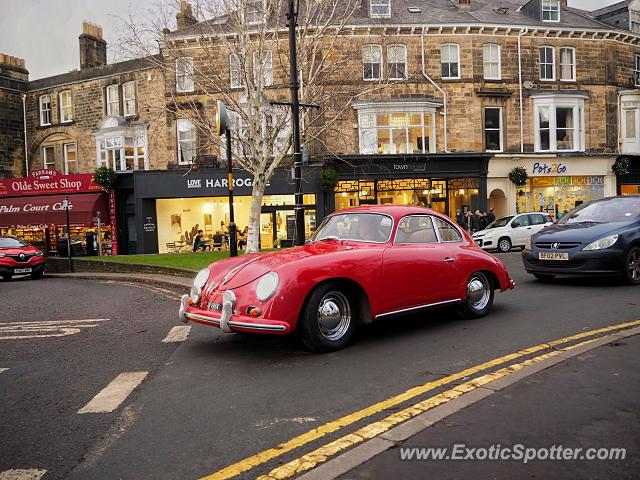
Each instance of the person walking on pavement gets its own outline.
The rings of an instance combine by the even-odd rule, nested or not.
[[[495,221],[496,220],[496,216],[492,207],[489,211],[489,212],[487,215],[487,225],[489,225]]]

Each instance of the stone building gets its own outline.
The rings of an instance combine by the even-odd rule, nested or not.
[[[0,178],[11,177],[18,177],[23,174],[25,161],[24,148],[25,144],[24,103],[26,97],[28,78],[28,72],[25,67],[25,60],[0,53]]]

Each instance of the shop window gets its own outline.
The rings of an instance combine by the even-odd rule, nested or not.
[[[272,51],[263,51],[262,53],[258,52],[253,52],[253,58],[254,80],[258,83],[261,78],[263,86],[271,86],[273,83],[272,60]]]
[[[360,139],[360,153],[367,154],[390,154],[435,153],[435,112],[411,112],[381,111],[376,113],[359,113]]]
[[[535,98],[535,120],[536,128],[535,151],[584,151],[584,97],[574,98],[558,97],[560,98]]]
[[[576,52],[575,48],[571,47],[564,47],[560,49],[560,81],[576,81]]]
[[[502,112],[502,108],[496,107],[489,107],[484,109],[484,121],[485,143],[485,149],[490,152],[499,152],[503,150]]]
[[[44,169],[49,169],[56,170],[55,146],[45,146],[42,148],[43,158],[43,165]]]
[[[501,49],[500,45],[494,44],[486,44],[483,48],[483,62],[484,78],[488,80],[501,80]]]
[[[381,17],[391,17],[391,0],[370,0],[370,15],[372,18]]]
[[[455,44],[446,44],[441,47],[441,65],[442,79],[461,79],[460,68],[460,54],[459,45]]]
[[[79,173],[78,166],[77,146],[75,143],[63,144],[64,162],[64,173],[68,175],[71,174],[75,174]]]
[[[52,120],[51,117],[52,110],[51,105],[51,99],[50,95],[44,95],[39,97],[40,124],[42,126],[46,126],[51,125]]]
[[[407,78],[407,50],[405,45],[390,45],[387,49],[387,60],[389,75],[389,79],[394,80],[403,80]]]
[[[380,80],[382,77],[382,47],[379,45],[365,45],[363,48],[363,80]]]
[[[229,58],[230,72],[230,88],[243,88],[244,84],[242,76],[242,71],[240,63],[240,59],[236,54],[231,54]]]
[[[176,60],[176,88],[177,92],[190,92],[194,91],[194,79],[193,58],[187,57],[181,57]]]
[[[542,20],[545,22],[560,22],[560,0],[542,0]]]
[[[544,81],[551,81],[555,80],[555,49],[552,47],[541,47],[539,51],[540,79]]]
[[[179,119],[177,122],[178,156],[178,164],[183,165],[187,165],[193,163],[196,156],[196,130],[192,121],[187,119]]]
[[[59,94],[59,99],[60,119],[61,123],[67,123],[73,121],[72,102],[72,96],[71,91],[64,91]]]
[[[132,116],[136,114],[136,90],[134,81],[130,81],[122,84],[124,115],[127,116]]]

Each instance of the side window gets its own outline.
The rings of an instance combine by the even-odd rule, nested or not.
[[[529,226],[530,224],[529,216],[527,215],[522,215],[513,220],[512,225],[511,223],[512,228],[516,228]]]
[[[458,242],[462,241],[462,237],[458,230],[454,226],[448,222],[439,218],[434,217],[433,219],[436,226],[439,232],[440,236],[442,242]]]
[[[396,244],[421,244],[438,243],[438,239],[435,230],[433,222],[430,216],[420,215],[412,215],[403,218],[400,220],[396,234],[395,241]]]
[[[543,225],[546,221],[545,217],[541,214],[538,214],[534,215],[529,215],[531,221],[531,225]]]

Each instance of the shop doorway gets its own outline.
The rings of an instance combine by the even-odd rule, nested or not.
[[[130,255],[137,253],[137,225],[135,211],[135,195],[132,193],[125,198],[124,208],[126,251],[125,253]]]
[[[496,216],[498,218],[506,216],[508,213],[508,205],[506,196],[505,192],[500,189],[495,189],[490,193],[489,202],[489,209],[493,209]]]

